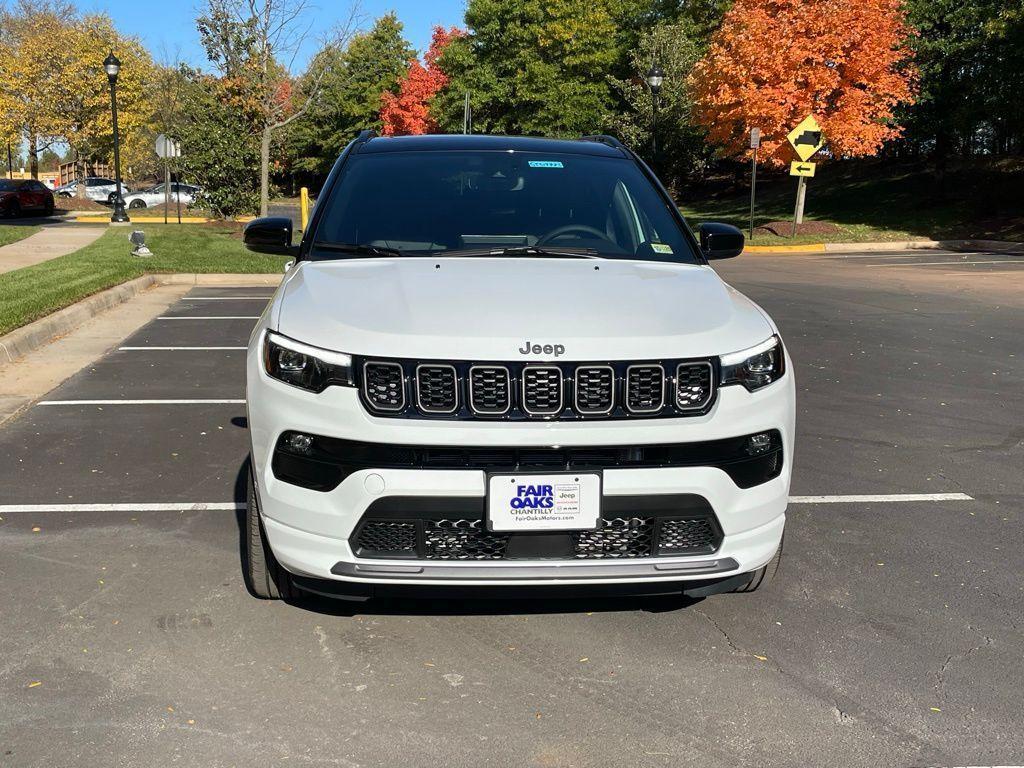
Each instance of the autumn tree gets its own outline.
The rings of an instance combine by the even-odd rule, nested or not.
[[[306,0],[208,0],[205,10],[196,21],[201,41],[211,62],[237,94],[239,110],[251,117],[259,142],[260,215],[266,215],[269,203],[269,179],[271,146],[276,134],[305,114],[319,96],[321,85],[331,63],[328,50],[345,47],[355,30],[356,16],[354,7],[344,22],[333,30],[321,51],[309,65],[302,100],[293,98],[295,74],[293,68],[312,26],[313,6]]]
[[[384,135],[399,135],[433,133],[437,131],[439,125],[430,112],[431,100],[448,83],[448,78],[439,65],[439,58],[451,41],[465,34],[454,26],[447,30],[440,26],[435,26],[430,46],[424,56],[424,63],[414,58],[409,64],[407,71],[400,81],[397,94],[386,90],[381,97],[380,115]]]
[[[698,107],[697,118],[707,129],[710,142],[728,156],[744,153],[749,128],[761,128],[761,157],[778,166],[795,158],[786,141],[786,133],[808,114],[814,114],[824,129],[830,154],[839,158],[872,155],[886,142],[901,133],[893,118],[896,106],[912,101],[914,77],[908,44],[911,33],[904,19],[901,0],[736,0],[713,37],[707,54],[694,69],[690,81]]]

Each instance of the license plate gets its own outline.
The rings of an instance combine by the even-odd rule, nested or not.
[[[526,473],[513,475],[490,475],[488,479],[487,513],[489,530],[499,532],[561,531],[583,530],[597,529],[601,511],[601,475],[594,473],[575,473],[541,474]]]

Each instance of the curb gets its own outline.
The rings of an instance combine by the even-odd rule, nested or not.
[[[762,253],[773,254],[798,253],[836,253],[940,249],[974,251],[994,251],[1008,253],[1024,252],[1024,243],[1004,241],[972,239],[960,240],[926,240],[870,242],[818,243],[788,246],[745,246],[743,253],[756,254]]]
[[[156,273],[142,276],[100,292],[10,332],[0,338],[0,367],[9,364],[58,338],[67,334],[90,319],[129,300],[145,290],[158,285],[235,286],[243,287],[274,286],[280,283],[284,275],[270,274],[178,273],[160,274]]]

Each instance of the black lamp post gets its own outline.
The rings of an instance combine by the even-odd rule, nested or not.
[[[117,223],[130,221],[125,209],[122,192],[119,150],[119,138],[116,93],[116,84],[121,64],[112,51],[104,61],[104,68],[107,74],[110,85],[112,110],[112,119],[114,150],[114,156],[116,191],[111,222]]]
[[[657,160],[657,123],[659,100],[659,94],[664,78],[664,72],[656,63],[652,62],[651,68],[647,74],[646,79],[650,89],[652,97],[652,159]]]

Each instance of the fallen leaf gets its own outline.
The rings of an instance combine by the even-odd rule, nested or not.
[[[933,707],[930,707],[931,711],[935,712],[939,712],[943,711],[939,708]]]
[[[584,663],[589,662],[589,658],[587,657],[581,657],[579,660],[580,663]]]
[[[755,658],[761,661],[766,661],[768,660],[766,656],[765,656],[754,654],[754,658]]]
[[[34,688],[42,685],[42,681],[32,681],[26,686],[29,688]]]
[[[41,530],[41,528],[37,526],[35,526],[32,528],[32,532],[40,532]]]

